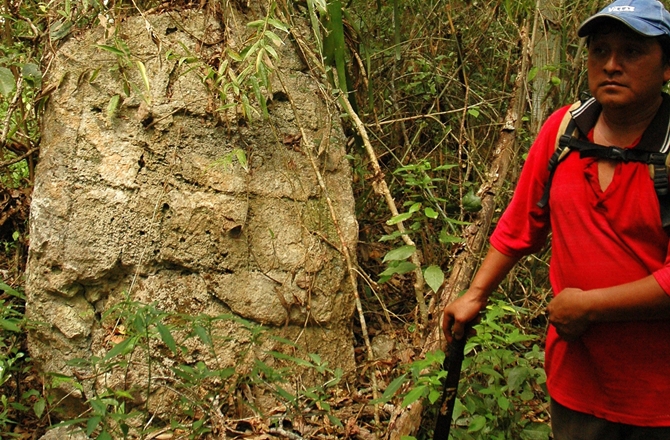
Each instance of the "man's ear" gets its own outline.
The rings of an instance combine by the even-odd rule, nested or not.
[[[666,63],[664,69],[663,76],[664,80],[663,81],[664,84],[670,81],[670,63]]]

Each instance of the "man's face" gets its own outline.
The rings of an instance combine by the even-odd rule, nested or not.
[[[588,78],[590,91],[597,101],[601,103],[605,109],[627,108],[631,110],[649,105],[659,99],[662,85],[670,79],[670,65],[664,63],[662,49],[657,39],[644,37],[632,31],[623,25],[615,24],[611,26],[604,26],[596,33],[591,36],[588,53]]]

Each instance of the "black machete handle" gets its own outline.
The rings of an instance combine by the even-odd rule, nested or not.
[[[454,339],[448,349],[449,354],[445,357],[443,367],[448,372],[443,384],[443,390],[437,417],[434,433],[433,440],[448,440],[449,436],[460,376],[461,368],[464,357],[464,352],[467,336],[466,332],[461,339]]]

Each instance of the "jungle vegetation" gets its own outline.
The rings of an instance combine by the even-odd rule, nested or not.
[[[107,19],[113,25],[131,15],[159,13],[174,8],[198,8],[221,15],[229,8],[247,8],[247,0],[158,1],[154,0],[1,0],[0,17],[0,438],[36,438],[54,425],[78,427],[92,438],[228,438],[300,438],[301,425],[316,425],[311,438],[430,438],[441,388],[443,347],[426,345],[442,306],[467,285],[467,276],[477,266],[485,240],[508,201],[524,157],[542,121],[552,111],[577,99],[585,88],[583,43],[575,35],[579,22],[603,5],[592,0],[258,0],[274,32],[289,35],[295,21],[307,22],[312,32],[309,42],[324,83],[339,106],[348,142],[360,235],[357,254],[358,294],[363,312],[354,316],[359,374],[344,387],[338,372],[328,370],[313,353],[306,359],[286,359],[339,379],[294,395],[280,395],[292,409],[291,417],[238,420],[232,417],[219,418],[211,400],[203,399],[159,422],[151,420],[144,408],[133,408],[124,395],[112,393],[88,402],[89,409],[74,420],[58,416],[58,402],[48,397],[51,379],[36,373],[26,347],[25,331],[32,324],[25,318],[24,271],[29,242],[28,227],[31,189],[40,146],[40,116],[51,91],[42,80],[51,56],[64,41]],[[543,312],[550,293],[547,249],[522,261],[501,285],[468,344],[454,419],[453,439],[546,439],[551,438],[542,366],[544,337],[547,323]],[[369,338],[382,331],[411,342],[412,350],[381,361],[368,352]],[[142,317],[168,345],[175,343],[160,322],[160,311],[149,305],[127,303],[122,313]],[[417,427],[401,426],[401,415],[419,402],[422,409]],[[185,383],[194,386],[213,372],[195,368],[181,372]],[[349,404],[359,408],[358,417],[342,419],[339,410]],[[257,58],[256,68],[265,62],[257,46],[237,55]],[[281,382],[283,371],[263,371],[264,376]],[[249,323],[249,331],[254,335],[264,330]],[[253,383],[253,376],[239,382]]]

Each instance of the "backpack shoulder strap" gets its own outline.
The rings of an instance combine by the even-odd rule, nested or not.
[[[567,156],[570,151],[569,144],[566,140],[579,136],[579,131],[576,122],[572,116],[572,111],[576,110],[582,105],[581,101],[577,101],[569,107],[562,119],[558,129],[555,141],[554,152],[550,159],[548,164],[549,176],[543,192],[543,196],[536,204],[541,208],[547,207],[551,185],[557,165]]]
[[[663,92],[663,100],[661,106],[652,122],[640,141],[640,148],[666,155],[664,164],[649,164],[649,170],[659,202],[662,224],[666,231],[670,231],[670,182],[669,178],[670,172],[670,136],[670,96]]]
[[[624,160],[636,160],[648,163],[650,176],[654,182],[654,187],[659,201],[662,225],[670,233],[670,99],[670,95],[663,93],[663,101],[656,115],[642,137],[638,146],[628,153],[639,153],[640,159],[629,158]],[[555,151],[548,164],[549,176],[543,192],[542,199],[536,204],[543,209],[548,203],[550,189],[556,167],[571,151],[570,144],[583,144],[579,140],[580,134],[589,132],[600,110],[599,106],[592,98],[582,104],[579,100],[568,109],[559,126],[555,143]],[[663,160],[658,157],[662,154]],[[574,148],[582,146],[578,145]]]

